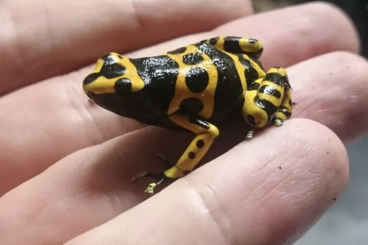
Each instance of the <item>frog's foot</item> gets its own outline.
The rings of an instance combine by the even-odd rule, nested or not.
[[[149,195],[153,195],[154,193],[154,189],[157,185],[158,186],[170,178],[166,177],[168,176],[163,175],[163,177],[159,180],[156,182],[150,183],[146,189],[145,192],[146,193]]]
[[[278,118],[277,117],[274,121],[274,124],[278,127],[282,126],[283,124],[283,120],[282,120]]]
[[[164,182],[172,178],[167,177],[164,173],[164,172],[159,173],[147,172],[139,172],[133,176],[131,180],[133,183],[137,181],[138,178],[140,178],[144,177],[156,179],[158,181],[149,184],[145,191],[147,194],[152,195],[154,194],[154,189],[155,187],[160,185]]]
[[[246,135],[245,139],[248,140],[252,139],[255,132],[254,128],[253,130],[248,131],[247,135]]]

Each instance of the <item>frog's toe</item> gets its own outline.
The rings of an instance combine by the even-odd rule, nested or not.
[[[136,182],[138,178],[142,178],[144,177],[151,178],[161,181],[165,178],[167,177],[163,174],[165,173],[161,173],[145,172],[139,172],[137,173],[131,178],[131,182]]]
[[[131,181],[132,183],[133,181],[133,183],[137,181],[138,178],[146,177],[147,173],[148,172],[140,172],[136,173],[136,174],[132,176]]]
[[[146,193],[149,195],[153,195],[154,193],[154,188],[158,185],[155,183],[150,183],[146,189],[145,192]]]
[[[144,192],[150,195],[153,195],[154,193],[154,188],[169,180],[173,180],[171,178],[167,177],[164,173],[164,172],[159,173],[145,172],[139,172],[132,177],[131,181],[134,182],[139,178],[145,177],[152,178],[157,180],[157,182],[150,183]]]
[[[250,132],[249,130],[245,138],[247,140],[252,139],[254,134],[254,130],[250,130]]]
[[[282,126],[283,125],[283,121],[280,119],[275,119],[274,122],[274,124],[278,127]]]

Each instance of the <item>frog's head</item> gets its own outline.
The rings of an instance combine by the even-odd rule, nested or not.
[[[137,73],[136,67],[131,63],[129,58],[120,55],[116,53],[109,53],[99,58],[93,70],[83,81],[83,89],[86,94],[93,102],[102,107],[117,114],[124,116],[129,116],[134,108],[134,103],[130,103],[137,97],[138,92],[145,86],[144,82]]]

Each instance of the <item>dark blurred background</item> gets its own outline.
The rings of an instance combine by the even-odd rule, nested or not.
[[[347,146],[348,150],[350,165],[350,179],[347,187],[345,191],[335,204],[307,234],[294,245],[368,245],[368,136]],[[368,59],[368,0],[325,0],[325,1],[336,5],[346,12],[354,22],[361,39],[361,54]],[[254,9],[257,13],[291,5],[305,3],[315,1],[299,0],[253,0]]]
[[[368,0],[325,0],[325,2],[329,2],[334,4],[338,6],[346,12],[354,22],[359,32],[360,36],[362,40],[362,55],[368,58]],[[256,11],[259,12],[281,7],[284,6],[297,4],[309,2],[315,2],[317,1],[305,0],[253,0],[253,4]],[[325,17],[328,18],[328,16]]]

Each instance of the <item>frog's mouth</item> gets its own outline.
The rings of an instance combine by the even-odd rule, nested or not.
[[[122,96],[121,92],[109,93],[98,94],[91,92],[86,92],[87,96],[96,104],[105,109],[112,112],[125,117],[131,117],[132,114],[134,109],[130,106],[128,105],[131,105],[130,100],[131,100],[133,95],[131,94],[123,94]]]

